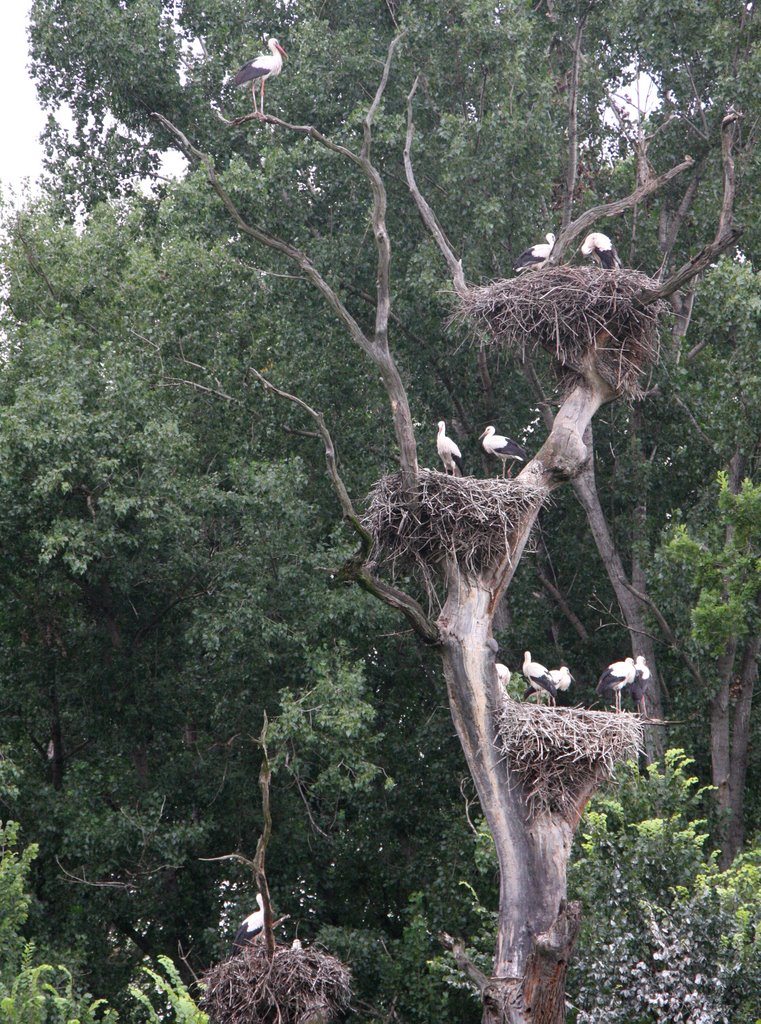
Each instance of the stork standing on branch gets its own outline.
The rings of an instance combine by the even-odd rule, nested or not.
[[[546,233],[546,243],[539,243],[525,250],[518,256],[513,265],[513,270],[517,273],[522,273],[528,270],[538,270],[543,268],[546,264],[552,252],[556,240],[555,235],[551,233]]]
[[[527,453],[518,443],[505,436],[496,434],[494,426],[487,426],[480,437],[483,447],[487,454],[498,457],[502,462],[502,476],[504,480],[506,463],[509,459],[511,463],[508,478],[512,469],[512,460],[525,462],[527,458]]]
[[[446,428],[445,421],[438,421],[437,450],[445,469],[445,474],[459,477],[464,475],[463,463],[460,450],[456,443],[446,436]]]
[[[280,74],[283,64],[283,58],[288,56],[286,52],[276,39],[270,38],[267,43],[272,55],[261,54],[242,66],[233,80],[234,86],[242,86],[252,81],[252,96],[254,113],[264,115],[264,110],[263,106],[265,81],[270,77],[275,77]],[[256,82],[260,82],[260,100],[261,112],[257,111],[256,96]]]
[[[605,234],[598,232],[592,232],[586,236],[581,248],[582,254],[593,259],[601,269],[612,270],[621,268],[621,261],[611,239]]]
[[[623,688],[634,681],[636,669],[632,657],[627,657],[624,661],[620,661],[610,664],[600,677],[596,690],[600,696],[613,691],[615,698],[615,708],[617,713],[621,713],[621,695]]]

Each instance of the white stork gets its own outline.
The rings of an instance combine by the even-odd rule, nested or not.
[[[256,899],[258,910],[249,915],[240,925],[232,944],[230,956],[234,956],[246,947],[252,945],[257,936],[262,932],[264,924],[264,919],[263,902],[261,894],[257,892]]]
[[[463,464],[460,449],[453,440],[446,436],[446,428],[445,421],[438,421],[437,450],[445,469],[446,475],[459,476],[464,476]]]
[[[586,236],[581,248],[583,255],[590,257],[603,269],[610,270],[621,268],[621,261],[611,239],[606,235],[600,232],[592,232]]]
[[[512,469],[512,460],[523,462],[528,458],[526,451],[516,442],[506,436],[496,434],[494,426],[487,426],[480,437],[483,447],[487,454],[498,457],[502,462],[502,478],[505,478],[505,469],[507,461],[511,461],[509,477]]]
[[[525,250],[518,256],[513,265],[513,270],[517,273],[522,273],[528,270],[535,270],[542,269],[546,264],[552,252],[556,240],[555,235],[550,232],[545,235],[546,243],[539,243]]]
[[[636,657],[635,666],[635,677],[630,686],[631,694],[635,704],[640,710],[644,717],[647,717],[645,701],[645,695],[649,687],[649,683],[651,676],[651,672],[644,656],[641,655]]]
[[[569,667],[564,665],[559,668],[550,670],[549,674],[556,687],[557,691],[564,692],[568,690],[571,684],[575,681],[570,672]]]
[[[499,683],[507,690],[511,677],[511,673],[508,667],[501,663],[496,663],[496,669]]]
[[[528,683],[528,686],[523,696],[524,700],[533,694],[541,695],[542,691],[546,691],[553,700],[556,696],[557,688],[548,670],[539,663],[532,661],[530,651],[525,651],[522,672]]]
[[[620,661],[610,664],[600,677],[596,690],[599,695],[603,695],[609,691],[613,691],[615,696],[615,704],[616,712],[621,713],[621,693],[624,687],[631,684],[635,677],[635,666],[632,657],[627,657],[624,661]]]
[[[258,114],[256,100],[256,83],[260,82],[261,115],[263,115],[264,83],[270,77],[275,77],[280,74],[283,64],[283,58],[288,56],[286,52],[276,39],[270,38],[267,45],[272,55],[261,54],[242,66],[233,80],[234,86],[242,86],[252,81],[252,95],[254,114]]]

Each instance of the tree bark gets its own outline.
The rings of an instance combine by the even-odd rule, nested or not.
[[[749,640],[744,649],[740,672],[739,688],[734,711],[731,754],[729,769],[729,796],[728,803],[729,819],[721,856],[721,864],[723,868],[729,867],[742,848],[744,840],[744,797],[747,772],[751,709],[754,690],[758,675],[758,658],[761,647],[761,636],[756,635]]]
[[[519,780],[510,777],[498,738],[496,714],[503,701],[496,671],[493,621],[501,597],[513,575],[539,509],[526,515],[511,537],[510,554],[492,571],[472,579],[451,562],[446,571],[447,596],[437,623],[441,645],[451,713],[495,845],[500,871],[499,921],[492,976],[482,987],[484,1024],[560,1024],[565,1018],[565,979],[568,960],[579,928],[580,907],[567,905],[566,869],[576,825],[594,787],[583,793],[571,818],[558,814],[531,817]],[[567,397],[556,417],[547,441],[519,476],[549,491],[577,475],[592,455],[585,431],[598,407],[614,395],[597,375],[590,360],[585,379]]]
[[[591,459],[572,482],[575,493],[585,512],[594,539],[615,594],[629,633],[633,650],[644,655],[651,669],[651,685],[647,697],[648,716],[663,720],[662,697],[654,643],[646,627],[643,602],[632,591],[617,547],[609,529],[598,495],[593,464]],[[663,736],[653,728],[646,731],[648,748],[647,753],[650,758],[661,757],[663,753]],[[590,426],[588,444],[592,445],[592,431]]]

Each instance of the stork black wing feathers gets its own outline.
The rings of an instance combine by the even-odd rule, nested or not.
[[[493,449],[494,453],[498,455],[509,456],[520,460],[525,461],[527,457],[527,452],[520,445],[508,438],[506,444],[502,447]]]
[[[621,684],[625,677],[616,674],[606,669],[600,677],[596,690],[598,694],[602,695],[605,691],[613,689],[617,684]]]
[[[271,68],[256,65],[256,59],[244,65],[237,73],[233,81],[234,86],[240,86],[263,76],[267,75],[271,72]]]
[[[239,928],[233,941],[231,949],[230,956],[234,956],[253,943],[254,938],[263,930],[261,928],[249,930],[245,921]]]

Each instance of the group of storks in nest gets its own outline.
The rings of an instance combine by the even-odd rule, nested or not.
[[[496,433],[495,427],[490,425],[485,428],[479,439],[488,455],[499,457],[502,462],[502,475],[504,479],[506,464],[511,463],[507,474],[510,478],[513,461],[525,462],[527,457],[525,449],[511,438]],[[611,239],[601,232],[591,232],[584,240],[581,250],[584,255],[592,258],[603,270],[617,270],[621,268],[621,261]],[[547,242],[535,245],[523,251],[513,264],[513,268],[516,273],[543,269],[547,264],[555,244],[555,235],[549,232],[546,236]],[[437,449],[446,473],[456,476],[462,476],[464,471],[461,452],[457,444],[446,435],[446,426],[443,420],[438,422]]]
[[[651,674],[644,655],[639,655],[635,660],[631,657],[610,664],[600,676],[596,689],[597,694],[607,698],[613,696],[617,713],[621,712],[622,693],[627,686],[636,707],[646,716],[645,697]],[[546,694],[548,704],[555,705],[558,692],[565,692],[575,680],[566,665],[550,670],[540,663],[533,660],[530,651],[525,651],[522,667],[522,673],[528,683],[522,698],[536,696],[539,701]],[[496,668],[499,681],[506,689],[510,682],[512,673],[506,665],[497,662]]]

